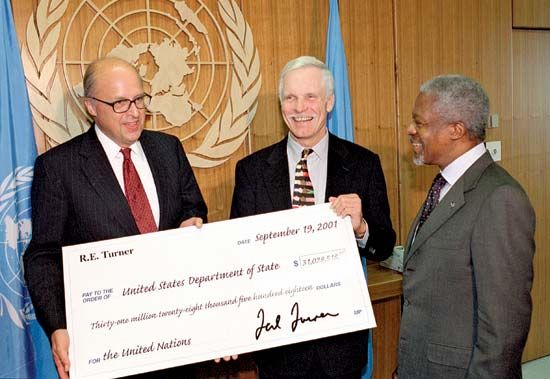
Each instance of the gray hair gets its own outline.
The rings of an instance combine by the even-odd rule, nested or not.
[[[302,68],[307,67],[315,67],[321,70],[325,89],[328,97],[332,95],[334,91],[334,80],[332,74],[328,68],[325,63],[316,58],[312,56],[301,56],[290,61],[285,65],[280,74],[278,86],[278,92],[280,102],[283,98],[284,84],[284,80],[287,74],[291,71]]]
[[[460,75],[444,75],[435,77],[421,85],[420,92],[423,94],[434,97],[433,111],[448,122],[462,121],[465,125],[470,135],[482,141],[485,139],[485,130],[487,126],[489,115],[489,99],[485,91],[478,82],[470,78]]]
[[[96,60],[91,63],[87,68],[84,75],[83,80],[83,85],[84,97],[90,97],[93,93],[97,80],[98,73],[103,66],[108,66],[112,67],[117,66],[123,66],[127,67],[131,69],[135,72],[137,78],[142,82],[142,78],[136,68],[131,64],[124,60],[120,58],[114,57],[105,57]]]

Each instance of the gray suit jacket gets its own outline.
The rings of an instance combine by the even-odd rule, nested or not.
[[[66,327],[65,322],[64,292],[61,253],[61,247],[70,245],[140,234],[123,192],[92,126],[89,131],[39,156],[36,161],[32,189],[32,220],[33,232],[32,239],[24,255],[25,276],[38,320],[48,336],[57,329]],[[179,140],[173,136],[144,130],[140,140],[153,176],[159,200],[160,214],[159,229],[164,230],[178,227],[181,221],[193,216],[202,217],[206,222],[207,208]]]
[[[403,279],[403,294],[404,300],[399,343],[398,373],[400,379],[413,378],[521,378],[521,356],[530,326],[531,306],[530,292],[533,278],[532,260],[535,248],[534,242],[535,214],[526,194],[518,183],[486,153],[472,165],[441,200],[412,242],[419,214],[413,224],[406,243]]]

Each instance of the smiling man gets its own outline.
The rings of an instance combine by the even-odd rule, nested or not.
[[[236,166],[236,181],[231,210],[232,218],[259,214],[330,201],[337,215],[350,215],[361,256],[381,261],[391,254],[395,240],[395,233],[392,228],[384,176],[378,156],[365,148],[338,138],[327,131],[327,116],[334,106],[333,81],[332,75],[324,63],[313,57],[302,56],[287,63],[281,73],[279,83],[279,96],[283,118],[289,130],[288,137],[241,160]],[[367,331],[361,331],[262,351],[254,355],[261,378],[359,378],[367,359]]]
[[[61,248],[65,246],[193,225],[200,226],[207,216],[207,208],[179,140],[175,137],[160,133],[144,130],[145,110],[151,98],[144,92],[142,80],[135,68],[125,61],[114,58],[104,58],[90,64],[84,76],[85,105],[95,124],[85,133],[44,153],[36,159],[32,192],[32,239],[24,255],[25,275],[38,320],[51,340],[53,357],[60,377],[67,378],[71,360],[68,355],[69,337],[66,329]],[[146,374],[146,378],[178,378],[188,374],[181,368]]]
[[[483,143],[489,115],[489,99],[481,85],[472,79],[459,75],[445,75],[431,79],[421,86],[412,111],[413,122],[407,129],[416,164],[436,165],[440,170],[424,203],[411,227],[406,243],[403,278],[403,307],[400,333],[397,375],[399,379],[434,378],[521,378],[521,357],[529,329],[532,305],[530,294],[533,276],[535,214],[526,194],[518,182],[492,160]]]

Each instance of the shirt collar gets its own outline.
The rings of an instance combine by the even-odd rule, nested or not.
[[[301,154],[304,147],[300,145],[292,135],[293,134],[289,133],[287,141],[287,151],[289,162],[298,162],[301,158]],[[326,160],[328,155],[328,147],[329,135],[328,131],[316,145],[312,147],[313,153],[309,156],[315,156],[322,160]]]
[[[445,179],[450,186],[454,185],[459,179],[486,151],[485,144],[482,142],[477,145],[463,154],[452,162],[440,172]]]
[[[109,159],[118,158],[122,158],[121,148],[111,139],[96,125],[94,125],[95,132],[105,152]],[[132,159],[136,158],[139,159],[144,160],[146,159],[145,154],[141,145],[139,141],[137,141],[129,147],[133,151]]]

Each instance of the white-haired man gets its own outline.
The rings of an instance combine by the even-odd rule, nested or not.
[[[399,343],[398,378],[521,378],[521,357],[530,325],[531,307],[530,291],[533,277],[535,215],[525,191],[507,172],[493,161],[483,144],[489,113],[489,99],[482,87],[472,79],[457,75],[446,75],[434,78],[422,85],[412,112],[413,122],[407,130],[413,150],[415,163],[437,165],[440,169],[426,200],[410,230],[405,251],[403,282],[403,308]]]
[[[365,148],[338,138],[327,131],[327,118],[334,105],[333,78],[325,64],[314,57],[304,56],[289,61],[280,74],[279,95],[283,118],[289,130],[288,136],[280,142],[254,153],[240,161],[236,168],[236,181],[231,210],[231,218],[259,214],[329,201],[338,215],[350,215],[361,255],[370,259],[382,260],[391,254],[395,240],[395,234],[391,223],[384,176],[378,156]],[[367,359],[367,330],[262,351],[254,355],[261,378],[359,378]]]

